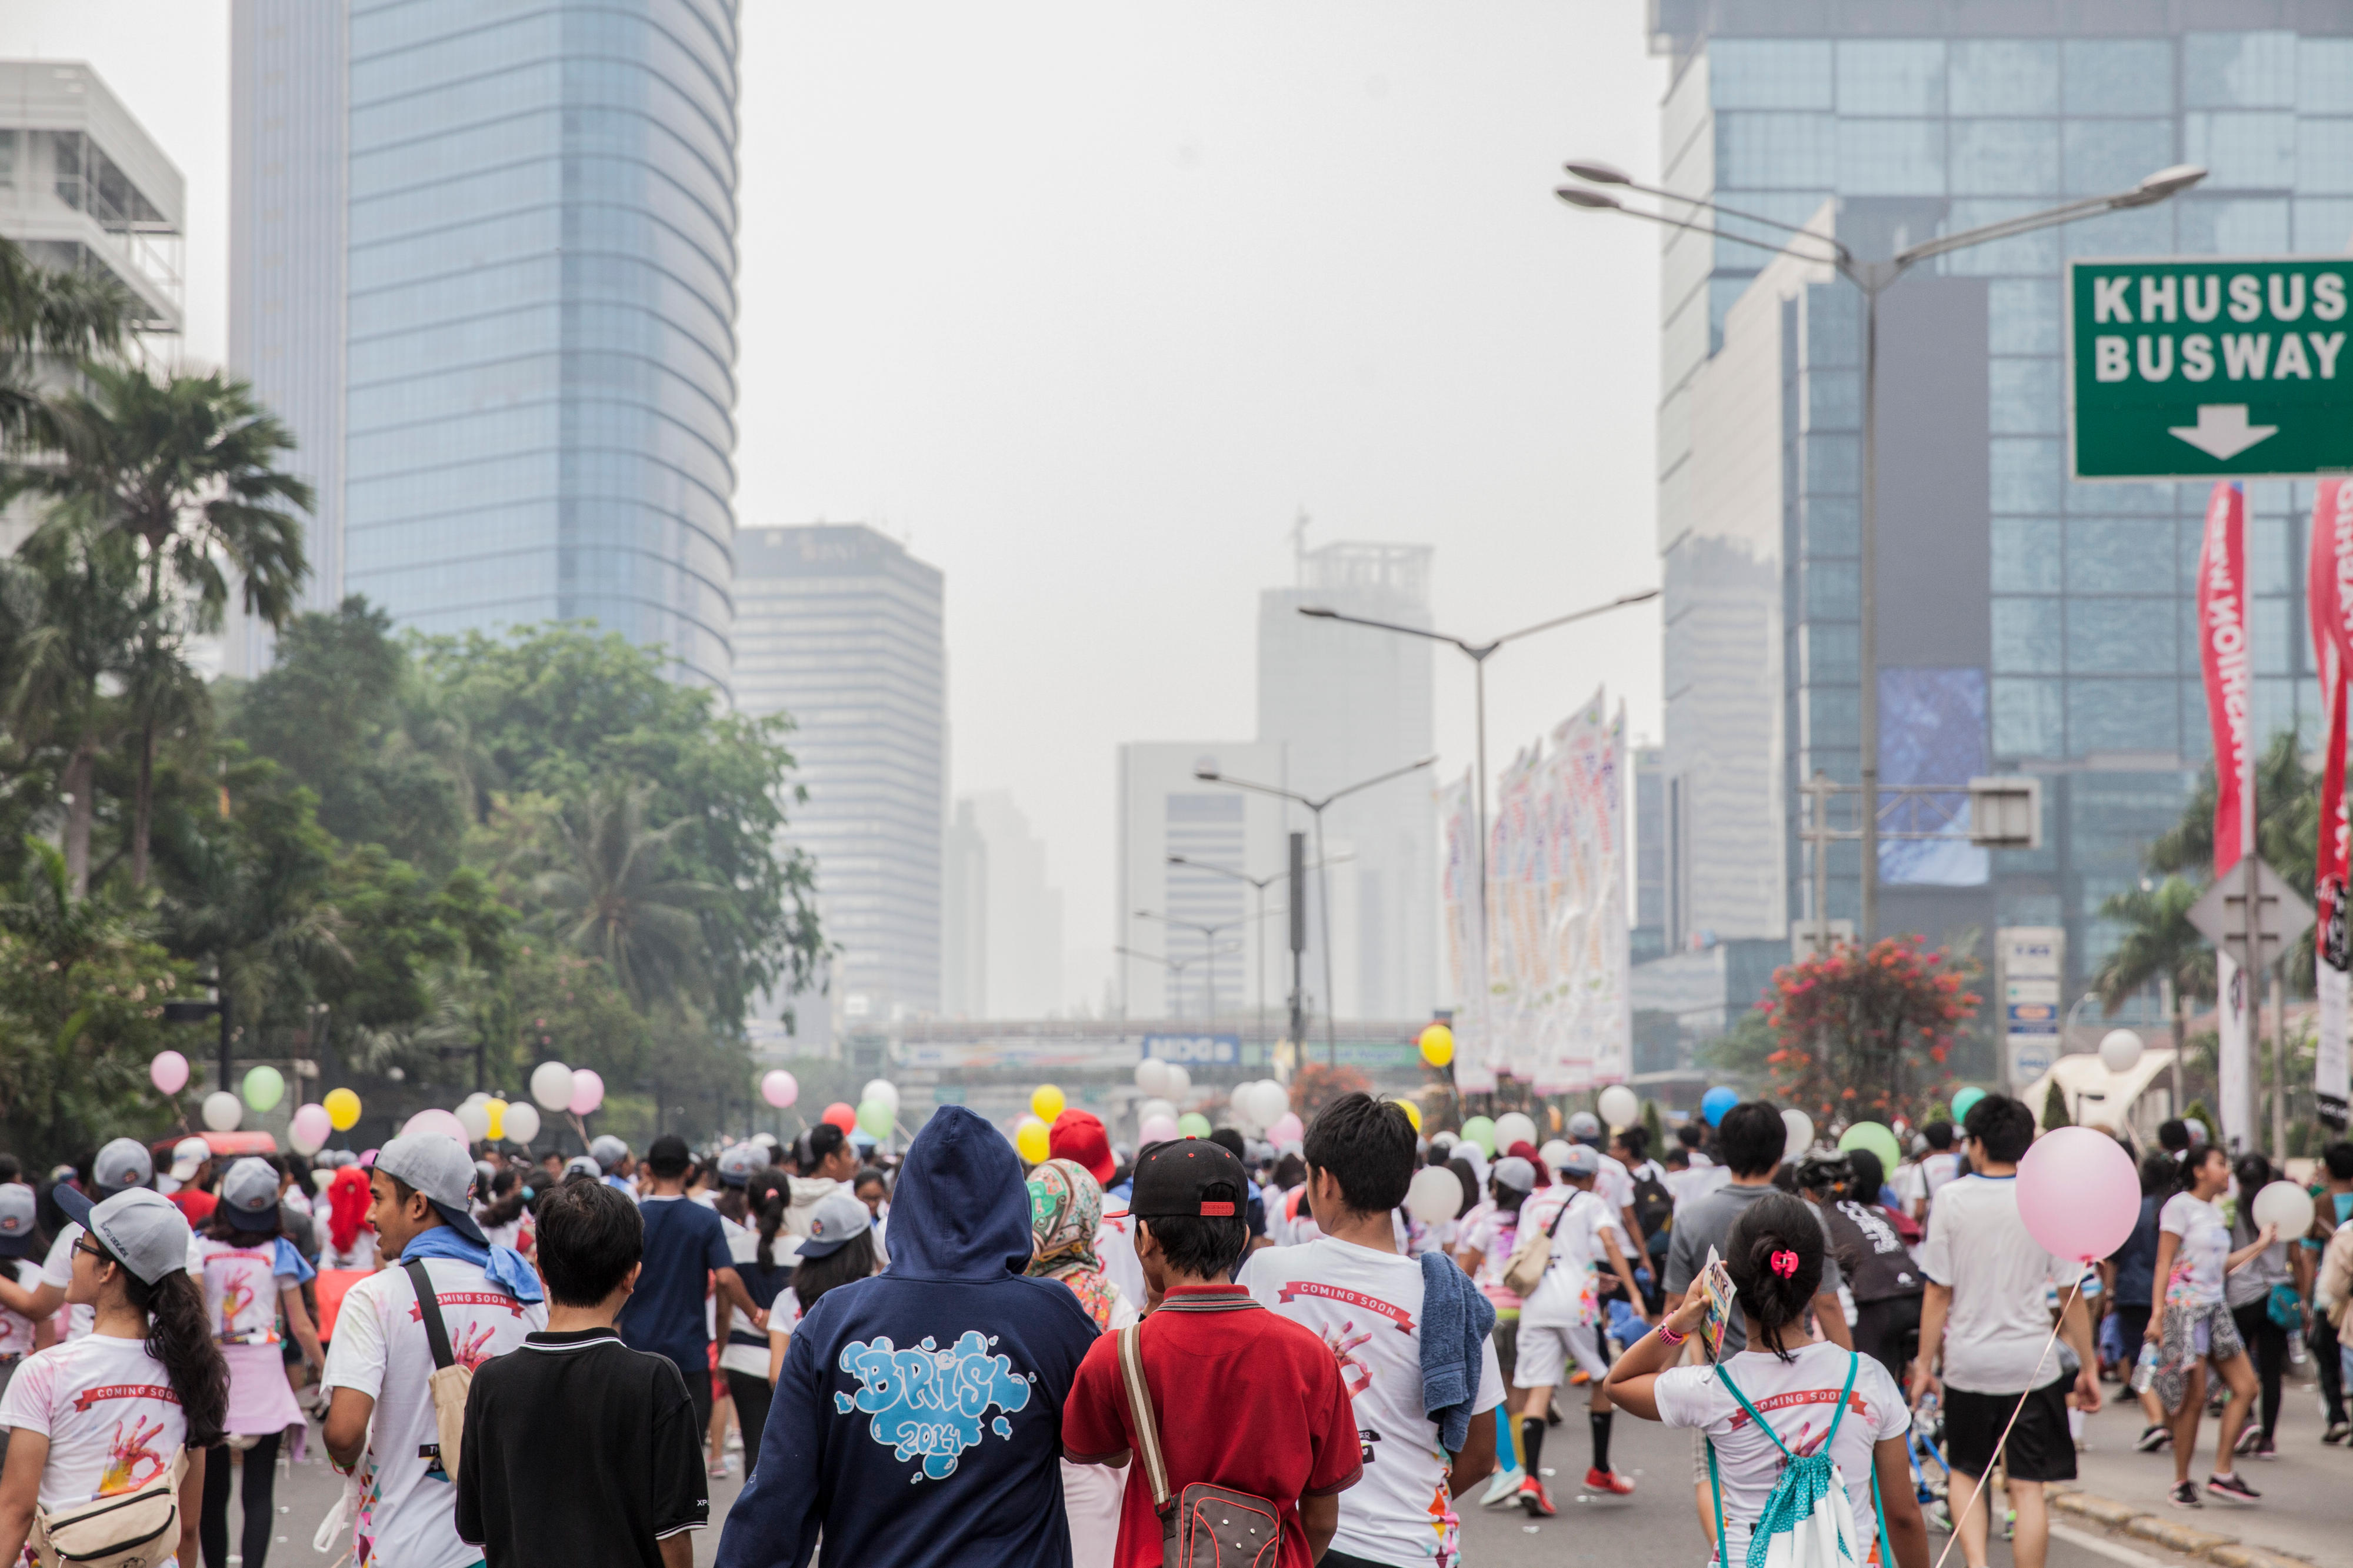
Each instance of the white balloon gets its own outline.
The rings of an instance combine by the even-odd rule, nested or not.
[[[900,1095],[896,1087],[886,1079],[878,1078],[867,1083],[861,1092],[860,1104],[871,1100],[880,1100],[887,1104],[895,1117],[900,1108]]]
[[[1261,1122],[1270,1126],[1292,1110],[1290,1093],[1285,1086],[1274,1080],[1263,1080],[1260,1088],[1261,1102]]]
[[[574,1094],[574,1072],[565,1063],[548,1060],[538,1065],[531,1074],[530,1089],[532,1099],[543,1110],[561,1112],[568,1109]]]
[[[1166,1085],[1162,1092],[1166,1098],[1181,1103],[1189,1092],[1191,1086],[1188,1071],[1180,1065],[1171,1063],[1166,1065]]]
[[[1137,1087],[1148,1096],[1160,1099],[1167,1094],[1169,1065],[1163,1059],[1156,1058],[1146,1058],[1137,1063],[1134,1076]]]
[[[1173,1103],[1162,1097],[1143,1100],[1136,1108],[1136,1114],[1139,1123],[1150,1121],[1157,1118],[1165,1118],[1173,1123],[1176,1120],[1177,1112]]]
[[[1435,1224],[1455,1218],[1461,1210],[1463,1195],[1460,1182],[1452,1172],[1444,1168],[1425,1165],[1417,1171],[1410,1182],[1405,1205],[1410,1217],[1425,1225]]]
[[[470,1094],[461,1103],[470,1105],[486,1103],[491,1096],[485,1090],[476,1090]]]
[[[2278,1239],[2291,1241],[2303,1237],[2313,1225],[2315,1211],[2313,1200],[2303,1187],[2288,1181],[2276,1181],[2263,1187],[2255,1196],[2252,1211],[2257,1226],[2273,1225]]]
[[[534,1107],[526,1103],[511,1103],[503,1120],[503,1135],[506,1141],[527,1145],[533,1141],[542,1128],[542,1118]]]
[[[1622,1085],[1613,1085],[1602,1090],[1598,1100],[1599,1114],[1603,1121],[1610,1127],[1619,1128],[1633,1125],[1641,1117],[1640,1099],[1633,1090]]]
[[[490,1121],[489,1113],[484,1101],[466,1101],[458,1107],[454,1114],[470,1140],[480,1141],[487,1137]]]
[[[209,1131],[227,1132],[237,1129],[241,1120],[243,1106],[237,1095],[227,1090],[216,1090],[206,1096],[201,1105],[201,1119]]]
[[[1565,1165],[1570,1155],[1571,1145],[1566,1140],[1553,1139],[1543,1144],[1538,1152],[1546,1166],[1556,1175]]]
[[[1784,1157],[1785,1162],[1796,1162],[1812,1145],[1815,1131],[1813,1122],[1807,1113],[1796,1108],[1786,1108],[1780,1112],[1787,1131]]]
[[[2127,1028],[2118,1028],[2110,1031],[2103,1037],[2099,1048],[2099,1057],[2105,1068],[2111,1073],[2119,1074],[2128,1073],[2138,1064],[2144,1054],[2144,1042],[2137,1033]]]
[[[1535,1142],[1538,1134],[1534,1120],[1525,1113],[1514,1111],[1494,1120],[1494,1144],[1499,1152],[1507,1152],[1514,1144],[1521,1142]]]

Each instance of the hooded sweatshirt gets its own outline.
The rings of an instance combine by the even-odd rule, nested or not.
[[[760,1463],[727,1518],[719,1547],[717,1568],[802,1568],[822,1532],[827,1561],[907,1568],[1060,1568],[1071,1561],[1060,1474],[1061,1405],[1098,1328],[1062,1281],[1025,1276],[1032,1247],[1029,1194],[1011,1147],[987,1121],[959,1105],[939,1109],[913,1143],[893,1195],[888,1272],[829,1290],[794,1329],[762,1440]]]

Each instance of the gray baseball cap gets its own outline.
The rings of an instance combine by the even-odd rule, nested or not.
[[[1598,1151],[1586,1143],[1571,1144],[1558,1168],[1560,1174],[1574,1177],[1593,1177],[1598,1175],[1600,1168],[1600,1156]]]
[[[445,1223],[475,1245],[487,1245],[487,1238],[470,1215],[470,1202],[475,1174],[472,1159],[466,1147],[440,1132],[422,1132],[396,1137],[380,1148],[373,1168],[404,1182],[425,1196]]]
[[[34,1188],[22,1183],[11,1182],[0,1186],[0,1258],[21,1258],[26,1256],[33,1246],[37,1226],[37,1194]]]
[[[130,1189],[148,1186],[153,1179],[153,1159],[148,1149],[137,1140],[127,1138],[113,1139],[100,1149],[92,1165],[92,1181],[95,1185],[110,1194]]]
[[[615,1172],[622,1162],[629,1157],[629,1150],[627,1142],[616,1135],[605,1134],[595,1139],[589,1146],[589,1157],[595,1159],[603,1172],[609,1173]]]
[[[575,1156],[564,1166],[563,1174],[567,1179],[574,1175],[585,1175],[591,1178],[600,1178],[603,1173],[596,1162],[588,1156]]]
[[[1535,1179],[1535,1167],[1525,1157],[1507,1156],[1495,1162],[1493,1170],[1493,1179],[1503,1185],[1524,1194],[1533,1191]]]
[[[1567,1124],[1567,1131],[1571,1140],[1579,1140],[1600,1137],[1603,1126],[1593,1113],[1581,1110],[1571,1114]]]
[[[746,1185],[753,1175],[771,1163],[767,1151],[756,1143],[744,1142],[732,1145],[721,1152],[717,1161],[718,1175],[724,1185],[739,1187]]]
[[[233,1227],[248,1230],[268,1230],[278,1223],[280,1173],[267,1162],[258,1157],[248,1156],[235,1161],[220,1182],[217,1195],[219,1207],[227,1213]]]
[[[865,1204],[846,1191],[836,1191],[818,1200],[809,1212],[808,1234],[799,1246],[799,1256],[804,1258],[825,1257],[872,1229],[872,1215]]]
[[[185,1270],[192,1233],[189,1224],[179,1209],[159,1194],[145,1188],[131,1188],[94,1205],[84,1193],[60,1186],[52,1194],[69,1217],[82,1225],[117,1259],[149,1286],[174,1270]]]

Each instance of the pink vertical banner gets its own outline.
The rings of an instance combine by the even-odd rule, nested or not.
[[[2242,488],[2223,480],[2214,485],[2206,514],[2198,572],[2197,607],[2201,667],[2210,714],[2217,784],[2213,868],[2217,878],[2228,873],[2253,847],[2253,697],[2250,613],[2245,586],[2245,504]]]

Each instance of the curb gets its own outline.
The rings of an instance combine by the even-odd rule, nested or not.
[[[2107,1530],[2116,1531],[2225,1568],[2314,1568],[2307,1559],[2242,1542],[2236,1538],[2197,1529],[2172,1519],[2153,1515],[2134,1505],[2080,1490],[2052,1493],[2049,1505],[2055,1512],[2074,1516]]]

